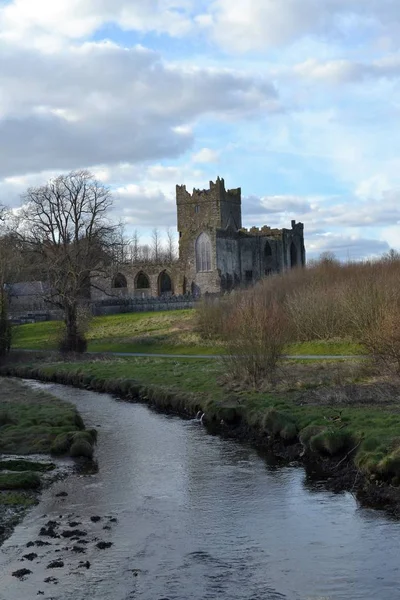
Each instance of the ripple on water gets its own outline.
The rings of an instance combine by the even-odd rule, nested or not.
[[[73,475],[44,492],[41,504],[33,510],[2,548],[0,555],[0,600],[19,600],[35,598],[39,590],[59,600],[137,600],[214,600],[396,600],[400,586],[398,559],[400,543],[400,525],[378,513],[359,509],[350,494],[335,495],[311,485],[305,486],[304,471],[298,468],[271,468],[250,448],[208,435],[197,423],[164,417],[140,405],[116,402],[109,396],[51,385],[50,391],[76,404],[88,426],[99,426],[99,443],[96,453],[99,471],[91,474]],[[86,544],[60,538],[49,539],[51,545],[27,550],[27,544],[38,539],[41,527],[49,520],[61,521],[60,529],[69,527],[67,521],[81,523],[77,528],[86,531]],[[21,560],[30,551],[39,556],[27,564],[32,572],[21,582],[11,575],[24,564]],[[45,569],[52,560],[60,560],[65,566],[55,569]],[[102,550],[96,547],[100,541],[113,543],[111,547]],[[84,549],[84,553],[72,551],[77,544]],[[63,490],[68,496],[56,497]]]

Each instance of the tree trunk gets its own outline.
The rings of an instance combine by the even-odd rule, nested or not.
[[[4,355],[9,352],[11,344],[11,327],[8,319],[7,302],[6,292],[2,288],[0,291],[0,357]]]
[[[61,352],[86,352],[87,343],[85,337],[80,333],[78,323],[77,303],[73,302],[71,304],[67,304],[65,308],[65,333],[64,337],[61,341],[60,348]]]

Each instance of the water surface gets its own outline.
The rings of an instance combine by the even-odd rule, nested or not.
[[[400,524],[375,511],[362,509],[350,494],[335,495],[325,491],[321,485],[306,482],[304,470],[297,467],[276,468],[268,465],[251,448],[211,436],[196,422],[158,414],[141,405],[116,401],[110,396],[55,385],[32,383],[76,404],[88,426],[99,427],[99,444],[96,453],[100,471],[92,475],[73,475],[44,492],[42,501],[17,529],[0,551],[0,600],[24,600],[38,597],[62,600],[165,600],[359,600],[400,600]],[[51,540],[51,546],[34,550],[39,557],[31,563],[21,562],[27,542],[38,539],[38,533],[46,519],[65,519],[79,520],[88,534],[86,554],[77,556],[64,540]],[[15,580],[10,573],[23,567],[33,571],[24,581]],[[63,559],[64,568],[50,570],[45,567],[54,557]],[[111,549],[99,550],[95,544],[99,540],[112,541]],[[108,529],[102,529],[114,515],[119,519]],[[91,562],[90,569],[78,568],[82,560]],[[56,576],[58,583],[43,583],[48,576]],[[94,515],[103,517],[96,525],[89,520]],[[60,490],[69,493],[66,498],[55,497]]]

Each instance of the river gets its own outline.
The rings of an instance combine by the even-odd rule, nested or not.
[[[76,405],[87,425],[99,428],[99,442],[96,452],[99,468],[97,473],[71,476],[45,491],[40,504],[32,510],[2,547],[0,554],[0,600],[29,600],[39,597],[56,600],[284,600],[395,600],[400,598],[400,523],[378,512],[361,508],[350,494],[333,494],[324,490],[322,484],[308,482],[303,468],[270,466],[250,447],[209,435],[199,423],[159,414],[142,405],[117,401],[110,396],[55,385],[30,382]],[[38,557],[30,562],[20,559],[28,552],[26,544],[38,539],[39,531],[48,518],[57,521],[61,530],[68,527],[67,520],[76,521],[86,534],[84,552],[78,555],[71,551],[71,544],[63,538],[50,539],[45,548],[33,548]],[[21,582],[10,574],[23,566],[33,571]],[[63,560],[63,568],[46,569],[54,558]],[[99,540],[113,543],[111,547],[101,550],[96,545]],[[89,520],[91,516],[102,517],[96,524]],[[67,497],[57,497],[59,492],[67,492]],[[81,565],[88,560],[91,568]]]

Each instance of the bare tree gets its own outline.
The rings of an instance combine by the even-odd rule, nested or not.
[[[5,208],[0,206],[0,358],[6,354],[10,349],[11,343],[11,326],[8,318],[9,300],[9,292],[10,286],[17,278],[21,263],[21,254],[18,245],[18,240],[13,229],[12,222],[9,214]]]
[[[167,242],[167,246],[166,257],[168,262],[170,263],[175,261],[176,259],[176,244],[174,235],[170,227],[166,230]]]
[[[162,250],[161,246],[161,242],[159,230],[155,227],[152,231],[152,240],[151,247],[152,259],[157,263],[160,259],[160,255]]]
[[[88,171],[82,170],[59,176],[42,186],[28,189],[22,198],[24,203],[22,237],[26,246],[40,260],[47,287],[44,297],[46,301],[62,310],[64,314],[65,328],[65,336],[60,345],[60,349],[67,351],[83,351],[87,348],[84,332],[80,331],[78,319],[79,307],[90,298],[90,287],[94,285],[98,286],[102,275],[106,274],[108,265],[118,259],[118,252],[121,246],[121,227],[109,221],[108,214],[112,206],[112,199],[110,190],[94,178]]]
[[[136,263],[139,259],[140,255],[140,251],[139,240],[140,240],[139,235],[137,230],[135,230],[132,237],[131,246],[131,261]]]

